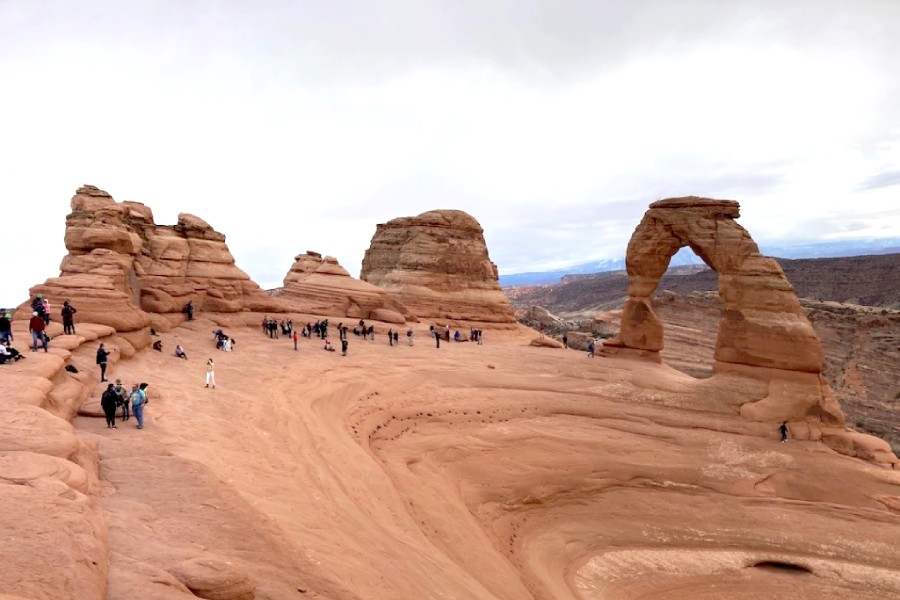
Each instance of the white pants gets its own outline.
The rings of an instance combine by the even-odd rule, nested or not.
[[[206,374],[206,385],[211,385],[215,386],[215,378],[214,371],[208,371]]]

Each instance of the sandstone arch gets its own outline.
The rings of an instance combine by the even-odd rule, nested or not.
[[[674,254],[687,245],[711,268],[718,273],[719,291],[724,307],[715,350],[716,369],[720,370],[724,364],[744,365],[820,374],[823,368],[824,354],[815,332],[803,312],[791,285],[774,259],[762,255],[748,232],[734,220],[739,217],[739,205],[736,201],[687,197],[664,200],[651,204],[628,244],[626,262],[629,279],[628,298],[624,307],[620,335],[604,344],[613,353],[618,349],[642,353],[657,360],[663,345],[663,327],[652,308],[650,299]]]

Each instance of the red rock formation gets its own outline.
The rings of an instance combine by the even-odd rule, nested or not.
[[[715,352],[715,369],[717,381],[727,385],[727,379],[750,378],[765,384],[761,397],[740,403],[740,415],[753,420],[767,422],[790,421],[805,439],[821,439],[840,452],[888,464],[896,463],[896,459],[885,442],[845,429],[843,412],[823,374],[824,355],[821,345],[792,288],[775,260],[761,255],[748,232],[735,222],[739,215],[739,204],[733,201],[688,197],[659,201],[651,205],[629,242],[626,259],[629,284],[619,335],[604,343],[603,354],[639,356],[659,362],[663,343],[663,327],[652,306],[651,298],[672,257],[681,247],[688,246],[718,273],[719,291],[723,306]]]
[[[31,295],[42,294],[51,300],[51,312],[58,315],[63,299],[68,299],[79,309],[77,320],[108,325],[121,332],[139,330],[150,324],[146,313],[178,313],[189,300],[193,300],[196,311],[236,312],[244,310],[276,311],[281,305],[269,297],[237,266],[225,243],[225,236],[197,217],[182,212],[175,226],[156,226],[150,208],[138,202],[116,202],[108,193],[93,186],[86,185],[78,189],[71,201],[72,212],[67,216],[65,243],[69,253],[61,263],[61,275],[31,289]],[[23,307],[17,317],[25,317],[29,307]]]
[[[353,279],[334,257],[323,257],[318,253],[309,251],[295,257],[295,261],[284,279],[284,286],[278,293],[278,297],[289,310],[316,315],[341,315],[357,319],[370,319],[392,323],[403,324],[409,319],[416,320],[408,309],[391,297],[385,290],[364,281]]]
[[[482,323],[496,326],[515,324],[514,314],[499,286],[497,268],[490,259],[481,227],[476,220],[465,212],[453,210],[435,210],[412,217],[397,218],[378,226],[363,261],[361,278],[392,293],[419,318],[446,321],[458,324]]]

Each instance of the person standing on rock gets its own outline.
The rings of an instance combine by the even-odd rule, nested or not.
[[[588,353],[587,356],[590,357],[594,357],[594,353],[595,347],[594,342],[593,340],[588,343],[587,349]]]
[[[33,339],[33,346],[32,351],[36,352],[37,350],[38,341],[41,341],[44,351],[47,352],[47,339],[45,330],[46,326],[45,320],[41,317],[37,311],[33,311],[32,317],[29,322],[29,331],[31,332]]]
[[[5,343],[13,341],[11,318],[11,313],[3,312],[0,315],[0,343]]]
[[[566,333],[564,333],[562,339],[563,345],[566,350],[568,347],[568,338]]]
[[[407,335],[408,341],[409,346],[413,346],[413,329],[409,328],[406,335]]]
[[[117,406],[118,396],[114,390],[113,384],[108,384],[106,391],[101,395],[101,407],[106,418],[107,428],[116,429],[115,420],[115,415]]]
[[[213,359],[210,357],[206,365],[206,388],[209,388],[211,384],[214,390],[216,386],[215,382],[214,363]]]
[[[781,443],[785,443],[788,438],[788,428],[786,422],[782,422],[779,428],[779,430],[781,437]]]
[[[433,331],[436,343],[436,348],[440,348],[440,344],[441,334],[439,330],[437,330]]]
[[[129,411],[128,392],[122,384],[121,379],[116,379],[115,385],[112,387],[117,397],[116,405],[122,407],[122,420],[126,422],[129,418]]]
[[[399,345],[399,335],[398,331],[394,331],[393,334],[394,344],[392,345],[397,346]]]
[[[389,329],[387,333],[387,336],[389,341],[389,345],[392,346],[393,346],[393,330],[391,329]]]
[[[348,347],[349,341],[345,338],[341,340],[342,356],[346,356],[347,354]]]
[[[108,357],[110,353],[109,351],[105,350],[104,344],[100,343],[99,347],[96,354],[96,363],[100,366],[101,372],[101,382],[107,381],[106,376],[106,371],[108,363]]]
[[[296,330],[292,330],[292,336],[294,348],[295,351],[299,350],[298,349],[298,334]]]
[[[143,412],[144,408],[148,402],[146,389],[148,385],[147,383],[141,383],[138,387],[136,383],[130,396],[131,404],[133,413],[137,421],[137,429],[143,429]]]
[[[45,297],[42,301],[43,313],[42,311],[41,315],[45,322],[45,325],[49,325],[51,320],[50,309],[50,301]]]
[[[184,309],[188,321],[193,321],[194,308],[191,299],[185,306]]]
[[[70,304],[69,300],[65,300],[62,307],[61,312],[65,334],[71,335],[75,335],[74,320],[74,314],[78,311]]]

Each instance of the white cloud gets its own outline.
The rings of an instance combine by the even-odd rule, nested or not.
[[[899,15],[897,3],[797,3],[792,10],[766,0],[737,7],[646,2],[633,9],[618,3],[532,2],[414,2],[363,3],[295,2],[231,3],[156,2],[147,4],[6,2],[0,5],[0,77],[7,92],[0,96],[0,163],[3,167],[7,244],[28,255],[6,267],[0,302],[24,299],[27,287],[57,274],[69,197],[82,182],[96,184],[118,198],[146,202],[160,223],[174,223],[180,211],[198,214],[226,235],[239,264],[263,285],[279,282],[295,254],[310,249],[337,256],[354,274],[378,222],[435,208],[467,209],[484,225],[492,256],[505,273],[618,255],[649,201],[693,193],[741,200],[744,224],[759,241],[849,235],[845,222],[871,222],[865,236],[896,231],[900,217],[890,174],[900,169],[900,116],[895,112],[900,53],[887,24]]]

